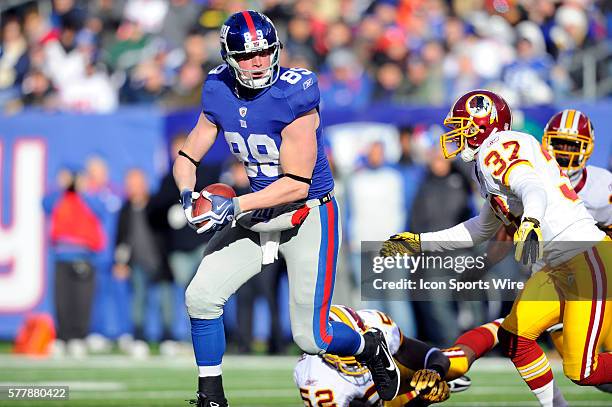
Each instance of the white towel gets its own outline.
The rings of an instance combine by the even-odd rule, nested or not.
[[[278,258],[278,252],[280,244],[281,231],[274,231],[270,232],[260,232],[260,244],[262,251],[262,265],[271,264]]]

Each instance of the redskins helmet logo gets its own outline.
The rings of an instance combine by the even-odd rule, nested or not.
[[[487,96],[482,94],[476,94],[467,99],[466,104],[466,110],[472,117],[477,118],[482,118],[490,116],[490,124],[497,120],[497,113],[494,102]]]

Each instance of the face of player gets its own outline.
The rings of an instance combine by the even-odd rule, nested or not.
[[[555,150],[568,152],[573,153],[579,152],[580,148],[579,143],[570,141],[555,141],[554,146]],[[569,154],[564,154],[557,152],[555,156],[557,161],[561,167],[566,167],[570,164],[570,160],[573,156]],[[574,156],[574,161],[578,160],[578,156]],[[577,165],[577,162],[575,162],[571,165]]]
[[[241,69],[249,71],[253,78],[254,79],[260,79],[269,74],[271,65],[271,60],[274,49],[271,47],[256,53],[249,53],[240,55],[236,55],[235,59]]]

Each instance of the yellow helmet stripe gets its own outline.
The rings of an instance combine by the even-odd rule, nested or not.
[[[350,318],[346,315],[342,309],[338,307],[332,306],[330,310],[330,312],[334,314],[336,316],[344,323],[350,327],[354,329],[356,329],[356,327],[354,327],[352,322]]]
[[[567,113],[566,120],[563,127],[565,129],[573,129],[574,119],[576,111],[572,109],[571,109],[567,111]]]

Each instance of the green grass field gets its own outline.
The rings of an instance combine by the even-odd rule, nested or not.
[[[195,369],[191,358],[184,356],[174,358],[152,357],[146,360],[133,360],[121,355],[103,356],[93,356],[86,359],[38,360],[0,354],[0,385],[19,384],[70,385],[70,400],[61,402],[53,401],[0,401],[0,406],[88,406],[120,406],[124,407],[153,406],[188,406],[185,400],[193,397],[195,385]],[[224,384],[232,407],[249,406],[302,406],[292,380],[292,370],[296,357],[276,357],[254,356],[250,357],[228,356],[224,359]],[[470,373],[474,385],[467,391],[455,395],[443,405],[451,406],[537,406],[534,399],[520,379],[508,360],[491,358],[478,361]],[[612,396],[591,388],[584,388],[573,384],[563,377],[558,363],[554,363],[556,378],[571,406],[612,406]]]

